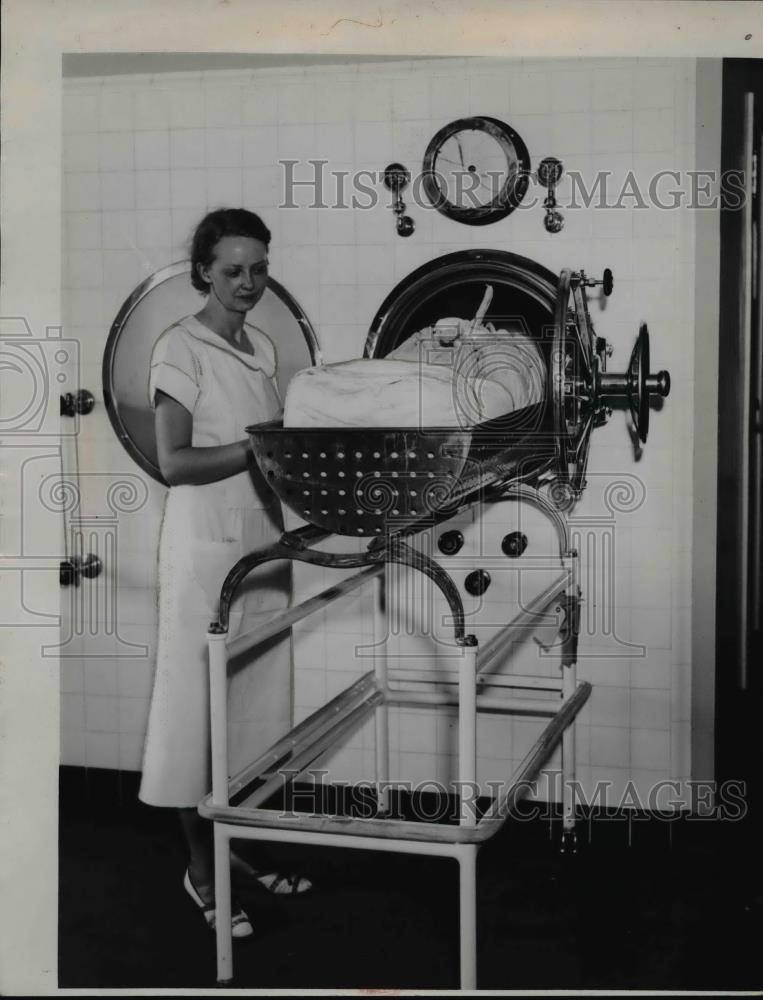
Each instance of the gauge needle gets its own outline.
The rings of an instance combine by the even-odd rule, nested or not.
[[[479,188],[482,188],[492,194],[494,194],[494,187],[484,182],[485,175],[474,172],[469,172],[469,176],[478,179],[477,188],[473,188],[470,190],[475,190]],[[437,162],[440,163],[440,161],[452,164],[456,164],[456,161],[444,156],[439,156]]]
[[[492,194],[495,194],[494,185],[485,183],[486,177],[492,177],[492,174],[488,175],[478,173],[475,171],[469,171],[470,176],[478,178],[478,188],[482,188],[488,191]],[[449,157],[438,155],[436,163],[438,164],[442,162],[456,165],[457,161]],[[460,144],[456,138],[461,158],[461,164],[466,170]],[[435,165],[435,171],[438,169]]]
[[[457,164],[457,161],[448,157],[443,156],[438,154],[437,160],[438,164],[441,161],[453,164]]]
[[[455,138],[457,146],[458,146],[459,154],[461,161],[462,168],[466,169],[464,159],[463,152],[460,140],[456,134]]]

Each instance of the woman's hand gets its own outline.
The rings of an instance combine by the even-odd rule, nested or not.
[[[249,463],[249,442],[245,439],[228,445],[207,447],[191,447],[193,418],[189,411],[172,397],[158,390],[156,394],[155,427],[159,468],[168,485],[201,485],[219,481],[245,471]]]

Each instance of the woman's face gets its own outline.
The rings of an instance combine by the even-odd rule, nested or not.
[[[213,249],[213,261],[207,266],[199,265],[199,274],[210,286],[210,296],[215,297],[225,309],[245,314],[256,305],[266,288],[268,277],[267,245],[259,240],[249,237],[227,236],[220,239]]]

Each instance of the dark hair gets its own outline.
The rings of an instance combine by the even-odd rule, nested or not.
[[[214,248],[221,239],[227,236],[238,236],[249,237],[263,242],[267,248],[271,239],[270,230],[259,216],[245,209],[220,209],[207,214],[197,226],[192,238],[191,247],[191,282],[194,288],[205,294],[209,294],[210,286],[199,276],[198,265],[209,266],[214,258]]]

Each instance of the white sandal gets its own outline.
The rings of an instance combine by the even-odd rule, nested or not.
[[[216,930],[216,913],[214,905],[205,903],[196,890],[191,881],[188,869],[186,869],[183,882],[185,890],[196,904],[202,911],[207,924],[212,931]],[[253,929],[248,917],[239,906],[232,915],[232,937],[237,938],[244,938],[253,935]]]
[[[299,895],[308,891],[312,888],[312,881],[305,876],[297,874],[281,874],[277,872],[271,872],[263,873],[254,868],[231,849],[230,855],[232,872],[255,880],[268,892],[279,895]]]
[[[259,883],[270,893],[281,895],[297,895],[309,891],[312,887],[312,883],[307,877],[296,874],[280,874],[276,872],[261,874],[255,871],[254,876]]]

